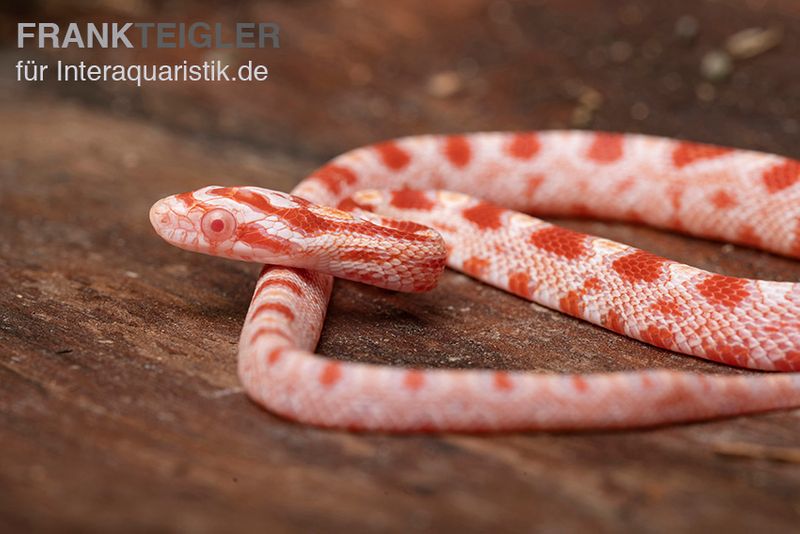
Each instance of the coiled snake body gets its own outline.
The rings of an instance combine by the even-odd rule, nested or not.
[[[327,427],[390,431],[484,431],[640,427],[800,406],[800,358],[800,284],[733,278],[683,265],[625,245],[564,229],[519,212],[543,215],[577,215],[636,222],[800,258],[800,162],[773,155],[640,135],[563,131],[410,137],[352,150],[317,170],[288,194],[252,187],[210,187],[162,199],[151,208],[151,222],[162,237],[181,248],[264,264],[240,338],[239,375],[249,396],[270,410],[293,420]],[[713,375],[665,370],[570,375],[471,369],[413,369],[333,360],[313,354],[322,327],[334,275],[401,291],[424,291],[433,287],[446,262],[450,267],[519,296],[659,347],[732,365],[780,373]]]

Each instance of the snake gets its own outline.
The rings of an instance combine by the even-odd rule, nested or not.
[[[263,265],[240,335],[237,372],[247,396],[283,419],[327,428],[394,433],[444,432],[570,431],[651,427],[800,407],[800,284],[733,277],[705,271],[627,245],[560,227],[533,216],[574,216],[636,223],[800,259],[800,162],[778,155],[640,134],[568,130],[407,136],[354,149],[331,160],[298,183],[290,194],[253,186],[210,186],[160,199],[150,210],[150,222],[164,240],[183,249]],[[650,345],[755,372],[701,373],[663,368],[582,374],[489,369],[418,368],[357,362],[315,355],[335,277],[411,293],[433,289],[446,266],[497,288]]]

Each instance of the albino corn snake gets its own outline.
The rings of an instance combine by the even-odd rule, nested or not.
[[[162,238],[182,248],[236,259],[265,263],[241,334],[238,372],[249,396],[276,414],[305,423],[346,429],[393,431],[489,431],[640,427],[800,406],[800,284],[742,279],[704,272],[609,240],[583,235],[516,212],[632,221],[800,258],[800,162],[774,155],[640,135],[566,131],[409,137],[360,148],[339,156],[301,182],[290,195],[253,187],[210,187],[161,199],[151,208],[150,220]],[[522,297],[663,348],[737,366],[782,373],[711,375],[665,370],[569,375],[470,369],[413,369],[333,360],[313,354],[323,323],[334,275],[403,291],[431,290],[446,262],[450,267]]]

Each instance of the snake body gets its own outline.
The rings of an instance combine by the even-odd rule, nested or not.
[[[290,419],[326,427],[397,432],[625,428],[698,420],[800,406],[800,361],[800,284],[744,279],[710,273],[618,243],[561,228],[520,212],[559,216],[572,215],[636,222],[702,237],[751,246],[790,257],[800,257],[800,162],[775,155],[641,135],[567,131],[408,137],[359,148],[339,156],[302,181],[290,194],[253,187],[210,187],[165,198],[154,205],[149,216],[159,235],[181,248],[264,264],[242,331],[239,349],[239,376],[250,397],[271,411]],[[403,291],[424,291],[433,288],[444,264],[511,293],[656,346],[731,365],[779,373],[716,375],[660,370],[575,375],[477,369],[414,369],[334,360],[313,354],[321,331],[334,276]]]

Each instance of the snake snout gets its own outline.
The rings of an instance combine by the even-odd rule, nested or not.
[[[178,215],[176,214],[170,201],[172,197],[167,197],[156,202],[151,208],[149,212],[149,217],[151,224],[158,235],[165,240],[174,245],[180,245],[177,241],[176,230],[179,230],[181,227]]]
[[[151,224],[158,234],[162,236],[162,231],[170,226],[172,219],[171,212],[163,199],[155,203],[151,208],[149,212],[149,217]]]

